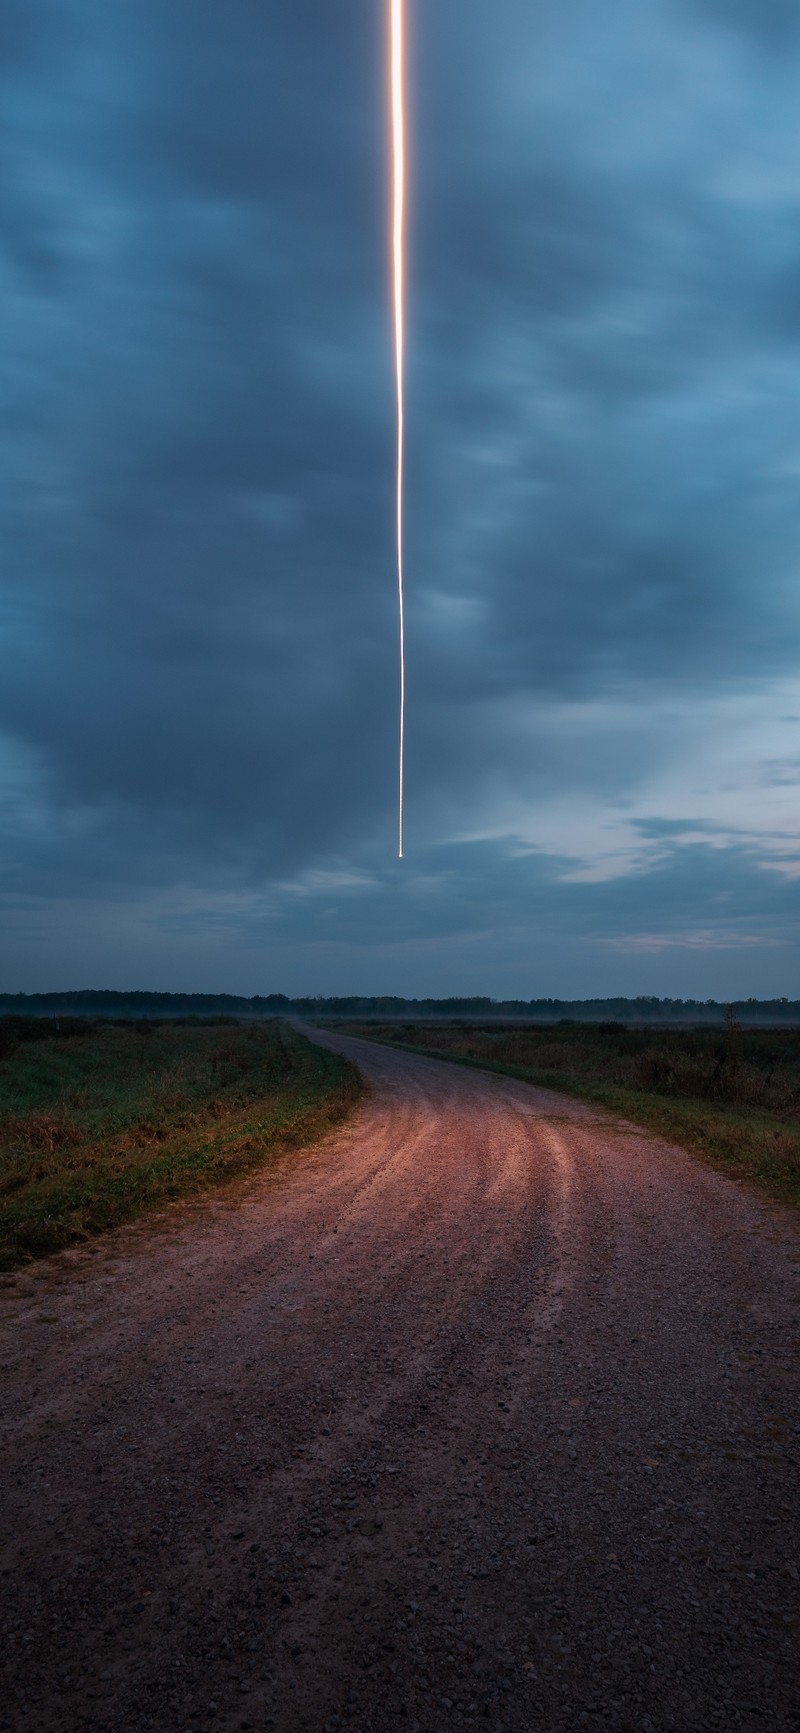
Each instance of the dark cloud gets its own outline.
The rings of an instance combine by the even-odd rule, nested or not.
[[[800,25],[797,9],[792,0],[691,0],[693,4],[702,15],[715,21],[742,31],[759,44],[772,48],[782,47],[796,39]]]
[[[666,5],[658,19],[629,4],[612,18],[577,0],[560,11],[503,0],[491,17],[473,1],[414,14],[408,522],[410,858],[401,877],[382,866],[393,834],[397,669],[392,502],[393,413],[386,275],[386,152],[382,10],[365,0],[284,4],[130,1],[103,10],[73,0],[55,11],[7,6],[0,22],[0,68],[7,120],[0,186],[8,381],[0,444],[6,479],[0,787],[6,787],[6,895],[42,933],[72,898],[85,911],[158,906],[163,955],[206,929],[252,932],[347,972],[347,955],[397,966],[381,937],[388,927],[434,958],[424,990],[448,987],[450,970],[513,955],[513,931],[592,932],[592,944],[688,919],[722,865],[756,938],[786,883],[767,864],[781,816],[762,817],[763,846],[710,809],[694,848],[680,796],[714,781],[733,702],[781,687],[780,713],[799,658],[794,562],[798,536],[797,194],[785,165],[794,159],[795,106],[777,59],[721,55],[720,19],[774,42],[791,17],[779,6]],[[789,788],[796,758],[785,727],[763,742],[761,787]],[[580,880],[609,850],[629,826],[605,885]],[[598,949],[586,991],[604,986],[607,955]],[[530,854],[530,840],[546,825],[564,837]],[[671,775],[668,812],[653,809]]]
[[[71,33],[69,21],[64,10],[45,0],[4,0],[0,15],[0,74],[7,75],[50,60],[54,52],[68,40]]]

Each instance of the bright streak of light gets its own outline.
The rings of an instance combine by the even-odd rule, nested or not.
[[[390,62],[393,186],[392,252],[397,416],[397,463],[396,496],[400,671],[399,759],[399,858],[403,859],[404,845],[405,674],[405,609],[403,552],[404,454],[405,239],[405,35],[404,0],[390,0]]]

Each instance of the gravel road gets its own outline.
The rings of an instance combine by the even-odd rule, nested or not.
[[[273,1172],[5,1280],[2,1289],[2,1727],[17,1733],[278,1729],[278,1733],[460,1729],[707,1733],[707,1729],[800,1730],[797,1302],[800,1297],[800,1236],[796,1221],[647,1133],[534,1087],[347,1039],[320,1036],[359,1064],[372,1088],[345,1127]]]

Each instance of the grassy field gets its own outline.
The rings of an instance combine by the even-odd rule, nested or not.
[[[344,1116],[361,1087],[357,1073],[341,1058],[311,1045],[284,1023],[242,1024],[231,1022],[96,1023],[4,1018],[0,1019],[0,1270],[6,1270],[143,1214],[144,1210],[261,1166],[291,1146],[308,1142]]]
[[[519,1077],[604,1105],[710,1159],[727,1172],[757,1182],[773,1196],[800,1206],[800,1030],[742,1030],[731,1016],[724,1030],[631,1028],[615,1023],[495,1027],[438,1024],[349,1025],[352,1033]]]

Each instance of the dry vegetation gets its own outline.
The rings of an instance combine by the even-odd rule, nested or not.
[[[440,1024],[361,1024],[352,1032],[514,1075],[599,1102],[687,1145],[739,1175],[753,1179],[782,1199],[800,1204],[800,1029],[746,1030],[729,1013],[724,1030],[634,1028],[618,1023],[570,1023],[510,1027]]]
[[[186,1022],[101,1023],[0,1018],[0,1270],[57,1249],[208,1184],[218,1184],[260,1164],[292,1144],[308,1141],[342,1116],[361,1088],[356,1073],[340,1057],[312,1046],[284,1023]]]

